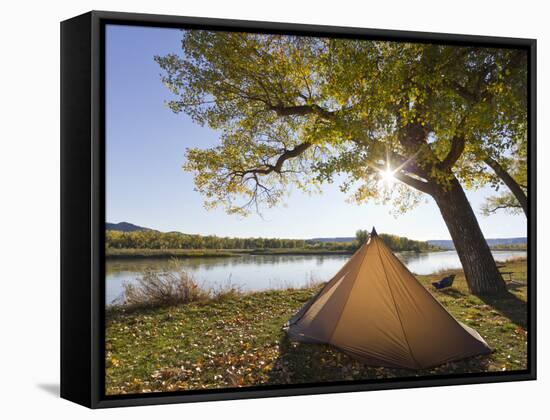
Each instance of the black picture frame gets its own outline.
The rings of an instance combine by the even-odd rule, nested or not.
[[[536,40],[510,38],[340,27],[125,13],[93,11],[61,22],[61,397],[91,408],[143,405],[359,391],[530,380],[536,380]],[[528,53],[529,88],[528,171],[529,182],[528,255],[528,368],[522,371],[492,372],[473,374],[282,386],[267,386],[233,389],[109,396],[104,393],[105,369],[104,357],[105,327],[104,311],[105,273],[104,243],[105,235],[105,83],[104,64],[105,46],[104,29],[106,24],[208,29],[358,38],[363,39],[392,40],[525,49]]]

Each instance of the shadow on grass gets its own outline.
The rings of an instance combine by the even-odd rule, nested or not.
[[[372,366],[367,365],[328,345],[298,343],[290,340],[284,332],[280,337],[279,344],[280,354],[272,369],[268,383],[273,384],[289,384],[333,382],[360,380],[369,380],[455,374],[484,372],[488,370],[489,358],[485,355],[477,356],[437,366],[432,368],[415,370]]]
[[[468,295],[456,289],[452,288],[447,288],[445,289],[437,290],[437,292],[454,298],[462,298],[467,296]]]
[[[522,328],[527,330],[527,309],[526,302],[519,298],[515,295],[507,291],[499,295],[493,296],[478,296],[485,303],[501,313],[513,323]]]
[[[269,383],[275,384],[308,383],[341,380],[341,369],[336,368],[339,359],[346,356],[342,354],[336,356],[333,351],[328,345],[308,344],[294,342],[289,339],[286,333],[282,332],[279,341],[279,355],[275,362],[270,375]]]
[[[510,290],[515,290],[526,287],[526,285],[527,284],[515,281],[513,281],[507,283],[507,289]]]
[[[521,299],[512,293],[508,291],[495,296],[477,296],[482,302],[500,312],[504,317],[508,318],[511,322],[524,329],[527,329],[527,311],[526,302]],[[449,288],[440,290],[433,294],[437,297],[437,294],[445,295],[449,297],[457,299],[472,296],[457,289]],[[525,284],[519,283],[512,283],[507,286],[509,290],[514,290],[525,286]]]
[[[269,383],[274,384],[293,384],[316,383],[348,381],[362,379],[373,379],[384,377],[381,373],[382,368],[367,366],[329,345],[302,343],[291,341],[286,333],[282,333],[279,342],[279,355],[270,374]],[[404,370],[404,376],[413,376],[412,372]]]

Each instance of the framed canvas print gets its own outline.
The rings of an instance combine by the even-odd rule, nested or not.
[[[536,378],[535,149],[535,40],[103,12],[90,12],[61,23],[61,267],[61,396],[91,408],[525,380]]]

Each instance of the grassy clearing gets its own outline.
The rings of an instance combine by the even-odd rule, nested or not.
[[[434,374],[465,373],[525,369],[527,361],[526,300],[526,260],[516,260],[503,265],[501,270],[514,272],[508,296],[483,300],[468,293],[462,272],[453,270],[442,273],[457,273],[452,289],[436,292],[429,285],[431,281],[441,278],[442,274],[417,277],[457,319],[475,328],[495,350],[492,354],[450,363],[430,369],[417,371],[369,367],[326,345],[303,344],[290,342],[280,327],[317,291],[320,286],[297,290],[268,291],[242,295],[230,295],[214,301],[201,301],[180,305],[134,309],[114,308],[107,312],[106,351],[106,394],[118,394],[249,386],[250,385],[300,383],[400,377]]]

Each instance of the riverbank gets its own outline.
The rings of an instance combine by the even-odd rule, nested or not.
[[[226,250],[222,249],[126,249],[107,248],[105,256],[109,259],[155,258],[193,258],[224,257],[233,257],[245,255],[352,255],[354,251],[350,250],[312,249],[307,248],[269,249],[230,249]]]
[[[527,364],[526,297],[526,260],[516,260],[504,264],[500,271],[513,272],[509,295],[482,300],[468,292],[463,273],[458,270],[450,270],[433,275],[417,277],[458,320],[476,329],[494,349],[493,353],[418,371],[369,367],[326,345],[303,344],[290,342],[280,327],[322,286],[299,289],[278,290],[235,295],[212,301],[191,303],[177,306],[130,310],[122,308],[108,309],[106,316],[106,390],[109,395],[116,394],[235,387],[268,384],[283,384],[385,378],[525,369]],[[457,273],[453,288],[435,292],[429,283],[449,273]]]

